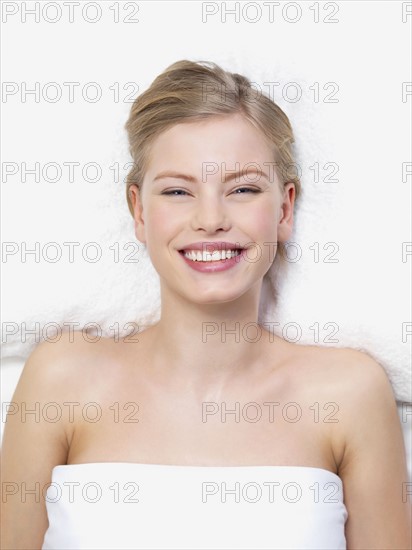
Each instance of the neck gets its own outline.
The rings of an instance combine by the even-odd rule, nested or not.
[[[189,301],[174,292],[170,292],[167,288],[161,287],[161,299],[162,307],[160,320],[147,331],[150,342],[153,371],[169,384],[184,387],[188,393],[192,392],[197,395],[216,394],[232,379],[250,373],[257,367],[262,356],[263,344],[267,342],[270,336],[266,328],[258,324],[259,302],[261,283],[235,300],[205,304]]]

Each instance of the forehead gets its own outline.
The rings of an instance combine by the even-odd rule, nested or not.
[[[148,174],[160,169],[181,169],[190,167],[194,170],[199,170],[203,162],[226,163],[227,168],[235,168],[236,161],[245,164],[250,162],[259,163],[273,160],[273,152],[264,134],[243,116],[239,114],[221,116],[213,116],[200,121],[190,121],[176,124],[159,135],[152,144],[149,157]]]

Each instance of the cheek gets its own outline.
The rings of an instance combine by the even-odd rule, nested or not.
[[[268,201],[262,204],[259,208],[255,209],[249,218],[252,225],[250,226],[253,228],[253,232],[263,237],[271,239],[272,238],[276,239],[277,231],[277,222],[276,218],[275,205]]]
[[[178,224],[178,216],[173,216],[170,207],[168,209],[167,205],[157,205],[153,203],[147,207],[145,218],[145,223],[147,234],[151,241],[160,241],[171,237],[176,229]]]
[[[272,262],[276,253],[277,240],[277,224],[275,206],[272,201],[268,201],[262,204],[261,207],[253,211],[253,216],[252,214],[248,221],[250,229],[249,233],[253,240],[260,242],[255,246],[260,250],[261,258],[265,258],[267,261]]]

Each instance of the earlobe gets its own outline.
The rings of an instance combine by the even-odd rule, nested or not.
[[[142,224],[137,224],[139,223],[135,222],[135,234],[138,241],[143,244],[146,244],[146,241],[144,235],[144,229],[142,226]]]

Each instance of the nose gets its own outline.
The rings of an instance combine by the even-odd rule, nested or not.
[[[208,233],[213,233],[219,229],[228,230],[230,226],[227,209],[224,203],[224,198],[217,194],[205,194],[197,199],[192,218],[192,229],[197,230],[202,229]]]

